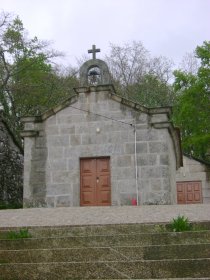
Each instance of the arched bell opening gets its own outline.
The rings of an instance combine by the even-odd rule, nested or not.
[[[89,68],[87,75],[88,84],[91,85],[96,85],[100,84],[101,80],[101,71],[99,67],[97,66],[93,66]]]

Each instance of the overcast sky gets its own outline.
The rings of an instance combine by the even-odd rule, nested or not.
[[[197,46],[202,44],[204,40],[210,40],[210,0],[1,0],[0,5],[0,9],[6,12],[11,12],[18,15],[23,22],[25,28],[28,30],[31,37],[36,36],[40,39],[52,40],[54,48],[65,53],[65,64],[76,64],[76,57],[81,57],[94,44],[101,49],[101,54],[96,56],[103,59],[103,55],[108,54],[110,43],[122,45],[123,43],[135,41],[141,41],[147,50],[154,56],[165,56],[172,59],[178,65],[186,52],[192,52]]]

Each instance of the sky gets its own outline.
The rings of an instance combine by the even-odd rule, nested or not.
[[[194,51],[197,45],[202,45],[204,40],[210,40],[210,0],[58,0],[1,0],[0,5],[0,10],[18,15],[22,21],[24,26],[28,30],[30,38],[36,36],[40,39],[51,41],[53,48],[66,54],[61,63],[65,65],[76,65],[76,59],[81,58],[94,43],[97,48],[101,48],[101,53],[97,54],[97,58],[103,59],[104,55],[109,54],[111,44],[123,45],[125,43],[132,43],[132,41],[141,41],[152,56],[164,56],[174,61],[178,67],[184,55]]]

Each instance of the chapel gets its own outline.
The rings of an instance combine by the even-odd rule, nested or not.
[[[80,87],[74,89],[75,94],[58,106],[38,116],[23,118],[24,128],[22,135],[24,139],[24,182],[23,203],[25,207],[98,206],[148,205],[153,204],[177,204],[176,181],[176,171],[182,164],[182,156],[179,131],[170,120],[172,112],[170,107],[149,108],[122,97],[114,88],[107,64],[102,60],[96,58],[96,53],[100,51],[94,44],[90,51],[92,58],[84,63],[80,69]]]

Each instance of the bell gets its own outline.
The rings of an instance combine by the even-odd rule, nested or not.
[[[91,70],[88,75],[89,76],[98,76],[100,74],[95,70]]]

